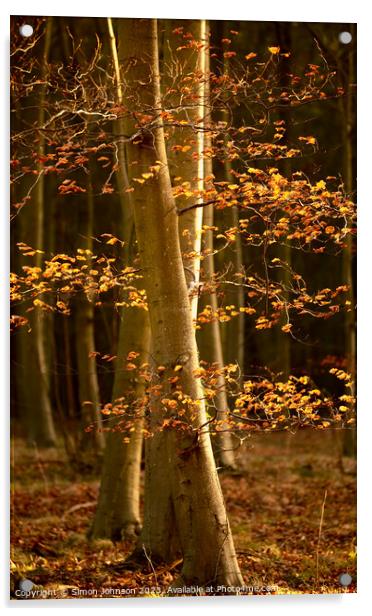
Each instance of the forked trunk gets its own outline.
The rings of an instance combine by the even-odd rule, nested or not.
[[[155,367],[163,366],[160,377],[153,383],[164,387],[161,396],[154,396],[151,402],[152,423],[164,453],[161,457],[161,472],[169,478],[165,494],[159,492],[154,499],[154,491],[159,489],[154,483],[153,469],[160,461],[154,458],[155,438],[150,450],[152,459],[146,469],[146,480],[144,530],[140,541],[150,559],[171,558],[170,545],[177,545],[183,557],[182,582],[215,585],[241,586],[242,581],[212,451],[209,433],[205,424],[206,416],[200,381],[195,372],[198,368],[198,357],[187,285],[178,236],[178,222],[167,163],[163,126],[160,113],[161,105],[157,37],[157,25],[155,20],[124,20],[120,41],[124,48],[126,57],[133,60],[127,63],[126,82],[129,95],[137,94],[139,109],[156,110],[151,130],[142,129],[138,138],[131,142],[128,150],[129,178],[138,177],[139,171],[154,174],[134,191],[135,224],[148,302]],[[189,396],[185,405],[178,404],[169,416],[164,413],[162,401],[173,394],[172,385],[177,365],[179,394]],[[137,130],[132,120],[127,120],[126,134],[132,134]],[[165,532],[158,532],[174,526],[178,534],[171,537]],[[183,430],[174,428],[171,422],[176,419],[184,426]],[[170,423],[164,426],[166,417]]]

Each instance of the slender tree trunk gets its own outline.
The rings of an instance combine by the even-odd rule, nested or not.
[[[109,432],[105,451],[98,504],[90,535],[91,538],[105,537],[114,540],[120,540],[125,536],[137,535],[141,527],[140,510],[140,469],[143,434],[143,417],[135,420],[133,425],[134,431],[127,434],[121,432],[121,424],[123,417],[119,416],[108,421]],[[150,332],[147,313],[144,309],[134,307],[123,310],[118,346],[113,393],[113,406],[120,397],[130,398],[134,401],[144,396],[144,382],[137,378],[132,371],[126,370],[127,357],[129,352],[134,351],[140,354],[136,360],[139,365],[148,360],[148,355]],[[124,442],[124,437],[129,437],[129,442]]]
[[[240,369],[242,378],[244,374],[245,348],[245,320],[244,313],[239,310],[245,305],[244,290],[242,286],[230,288],[227,294],[228,298],[228,303],[235,305],[239,314],[224,325],[224,333],[227,363],[237,363]],[[233,261],[234,271],[238,273],[243,273],[243,253],[241,237],[240,233],[237,233],[234,245]],[[232,164],[226,155],[224,165],[225,179],[230,182],[234,182],[234,177],[232,174]],[[237,206],[233,206],[230,210],[231,214],[230,222],[232,227],[239,229],[239,211]],[[231,118],[227,109],[222,112],[222,118],[228,125]],[[229,59],[224,57],[223,61],[225,74],[229,73]],[[224,23],[224,36],[229,39],[228,24]]]
[[[182,130],[176,128],[172,139],[168,140],[168,162],[171,172],[171,176],[180,178],[190,196],[184,197],[178,201],[179,212],[198,202],[203,202],[203,192],[205,188],[205,177],[212,172],[212,158],[205,158],[205,152],[211,145],[210,134],[205,131],[206,121],[210,117],[209,102],[209,41],[208,28],[205,20],[178,20],[167,22],[164,61],[165,70],[169,72],[172,67],[178,67],[180,88],[186,85],[190,93],[186,110],[177,115],[177,119],[189,123]],[[213,210],[211,206],[206,211],[203,207],[192,209],[180,215],[179,226],[180,243],[187,280],[190,289],[192,316],[196,319],[198,308],[201,246],[203,214],[213,221]],[[223,375],[218,382],[218,391],[215,401],[220,432],[213,441],[219,465],[228,468],[235,466],[231,435],[227,432],[226,415],[228,407]],[[201,337],[205,345],[203,350],[208,351],[208,357],[203,357],[223,367],[223,360],[219,322],[214,322]],[[177,53],[180,38],[172,32],[181,27],[184,33],[192,36],[197,46]],[[212,255],[204,263],[208,278],[212,275],[213,261]],[[176,107],[179,103],[178,95],[173,98],[168,93],[167,101]],[[206,242],[208,247],[213,246],[213,234],[209,231]],[[164,80],[164,91],[171,84],[173,76]],[[211,299],[217,309],[217,299],[214,293]],[[173,144],[184,149],[172,152]]]
[[[125,442],[120,429],[121,417],[108,422],[109,431],[104,456],[98,505],[92,527],[89,533],[91,538],[105,537],[114,540],[119,540],[125,536],[130,536],[138,533],[141,527],[140,510],[140,470],[143,435],[143,418],[136,419],[134,423],[134,431],[126,435],[130,442]],[[125,370],[124,363],[129,352],[134,351],[140,353],[138,362],[148,361],[150,334],[148,316],[144,310],[136,308],[122,308],[113,393],[113,403],[119,398],[132,392],[134,399],[144,395],[144,383],[132,377],[132,373]],[[124,251],[124,260],[126,264],[132,262],[133,204],[129,194],[125,192],[129,185],[124,144],[121,139],[124,133],[123,121],[119,118],[115,126],[115,131],[118,137],[118,167],[116,179],[122,215],[122,236],[125,242]],[[112,21],[108,17],[108,29],[113,63],[115,70],[117,103],[122,106],[123,100],[119,59]]]
[[[87,445],[92,435],[96,450],[101,451],[104,445],[104,436],[102,430],[102,426],[100,406],[100,397],[95,354],[94,323],[94,303],[83,294],[77,302],[75,314],[75,337],[80,403],[83,429],[92,426],[93,430],[89,435],[85,434],[82,438],[83,448]],[[92,252],[93,242],[93,215],[94,207],[92,187],[89,178],[87,194],[80,203],[79,216],[79,233],[84,239],[83,248]]]
[[[22,396],[22,401],[27,417],[29,439],[39,446],[54,446],[56,442],[56,433],[54,425],[51,401],[50,380],[50,369],[48,365],[46,348],[51,342],[48,336],[50,329],[46,327],[46,316],[38,307],[28,314],[31,333],[22,333],[19,337],[17,360],[21,364],[20,375],[24,380],[21,388],[28,384],[26,396]],[[24,230],[25,241],[29,243],[35,248],[42,251],[44,247],[44,216],[45,212],[44,197],[45,185],[42,162],[36,167],[39,174],[37,182],[31,194],[32,198],[31,202],[26,206],[21,224]],[[47,19],[46,26],[43,56],[43,65],[47,63],[51,44],[53,21],[51,17]],[[45,104],[46,86],[41,84],[38,105],[37,127],[42,127],[45,120]],[[45,138],[40,130],[37,151],[39,159],[45,154]],[[41,268],[42,260],[42,253],[37,253],[35,259],[35,265]],[[46,66],[42,71],[41,80],[46,70]]]
[[[176,128],[171,138],[167,140],[167,154],[171,177],[177,177],[179,185],[182,181],[187,193],[177,202],[180,211],[203,200],[204,180],[204,145],[205,102],[206,24],[205,20],[168,20],[166,28],[166,42],[164,52],[164,61],[165,71],[169,74],[172,67],[177,71],[176,78],[179,83],[178,88],[188,90],[186,109],[177,112],[177,121],[185,122],[185,126]],[[203,214],[203,207],[190,210],[180,216],[179,225],[180,244],[186,276],[190,292],[192,316],[196,320],[198,308],[198,290],[200,275],[200,260]],[[192,46],[188,49],[176,50],[180,43],[179,38],[172,30],[182,27],[185,34],[190,36],[202,48]],[[174,96],[167,94],[167,102],[176,107],[180,104],[179,92]],[[174,77],[164,78],[163,89],[171,87],[171,81]],[[177,151],[172,151],[172,145],[183,148]]]
[[[245,367],[245,322],[244,313],[240,312],[240,308],[245,305],[244,290],[242,286],[229,290],[229,302],[235,305],[240,314],[226,323],[226,358],[228,363],[237,363],[240,369],[243,378]],[[236,237],[234,252],[234,272],[243,273],[243,255],[241,237],[239,232]],[[239,229],[239,212],[237,206],[231,207],[231,226]],[[225,160],[225,169],[226,179],[231,181],[231,161]]]
[[[125,147],[124,137],[125,133],[124,121],[119,110],[119,117],[114,123],[114,132],[116,136],[117,160],[116,182],[121,210],[123,239],[125,243],[124,258],[128,261],[129,252],[131,248],[134,230],[133,205],[130,192],[125,192],[129,186]],[[123,105],[123,80],[120,68],[120,60],[113,26],[112,19],[108,17],[107,22],[110,47],[115,75],[116,87],[116,95],[117,103],[119,107]]]
[[[207,421],[200,382],[193,372],[198,369],[198,357],[187,285],[178,236],[178,220],[167,163],[163,126],[160,114],[161,104],[156,20],[130,19],[124,22],[121,40],[127,56],[136,59],[127,67],[126,82],[131,93],[137,92],[140,104],[157,111],[152,131],[143,130],[139,139],[128,148],[129,177],[133,177],[134,169],[131,163],[137,161],[136,170],[159,166],[156,176],[139,185],[134,194],[135,224],[148,301],[155,366],[164,366],[165,370],[160,380],[165,390],[175,366],[181,365],[179,384],[190,399],[183,409],[182,422],[188,422],[185,431],[165,427],[161,401],[164,395],[153,398],[151,404],[152,419],[163,431],[158,433],[146,461],[146,481],[144,526],[140,541],[150,558],[170,558],[171,545],[177,545],[183,556],[182,581],[186,583],[241,585],[242,581],[212,451],[209,432],[201,427]],[[169,475],[164,495],[156,483],[158,461],[154,455],[160,442],[165,450],[163,473]],[[135,131],[133,122],[128,120],[127,125],[128,135]],[[176,529],[176,535],[170,536],[169,528]]]
[[[65,381],[64,385],[66,392],[66,401],[67,405],[66,414],[71,419],[76,419],[75,399],[73,379],[73,369],[71,347],[69,322],[66,317],[63,320],[63,349],[64,353],[65,375]]]
[[[214,449],[217,465],[226,468],[235,468],[236,464],[233,450],[234,446],[227,419],[229,409],[225,379],[223,374],[218,376],[216,387],[216,395],[214,401],[218,431],[214,443]],[[219,320],[214,320],[209,324],[205,325],[199,338],[202,344],[203,359],[216,365],[220,370],[224,365],[220,325]],[[207,252],[203,262],[203,269],[207,282],[213,282],[215,271],[213,249],[214,251],[213,230],[209,229],[205,231],[205,248]],[[207,27],[206,36],[207,45],[204,51],[206,56],[205,67],[206,78],[205,95],[205,114],[207,123],[210,119],[210,86],[209,79],[210,65],[208,33],[209,29]],[[204,215],[203,220],[204,226],[209,228],[213,226],[214,220],[213,204],[209,205],[203,208]],[[212,157],[207,155],[204,161],[205,169],[205,175],[208,179],[213,177],[213,170]],[[217,312],[218,306],[217,291],[208,295],[206,300],[212,308],[213,313]],[[211,152],[212,141],[210,132],[206,130],[204,139],[206,152]],[[212,408],[209,413],[213,414],[214,410]]]
[[[282,332],[281,327],[277,328],[276,352],[279,357],[279,363],[277,367],[283,374],[283,379],[288,379],[291,372],[291,339],[289,334]],[[292,265],[292,252],[290,244],[286,244],[279,247],[278,256],[285,264],[284,268],[278,270],[279,280],[284,286],[284,299],[288,302],[289,290],[292,279],[291,271]],[[279,44],[281,51],[291,54],[291,24],[285,23],[278,23],[276,30]],[[291,59],[291,55],[287,58],[281,58],[279,66],[279,74],[280,84],[283,89],[290,88]],[[281,143],[288,146],[290,144],[291,128],[291,120],[290,115],[279,113],[279,119],[286,122],[286,131]],[[291,179],[292,169],[291,158],[287,158],[282,162],[284,175],[287,179]],[[287,324],[287,319],[285,315],[280,322],[281,326]]]

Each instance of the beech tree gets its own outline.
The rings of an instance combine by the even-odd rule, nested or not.
[[[65,29],[65,58],[50,50],[50,21],[37,21],[34,56],[24,42],[15,43],[12,93],[17,119],[12,137],[12,218],[16,228],[15,269],[10,276],[14,312],[10,325],[21,344],[15,355],[25,380],[29,361],[26,344],[38,348],[45,367],[33,371],[35,400],[46,399],[41,423],[50,443],[56,442],[52,413],[54,404],[61,420],[59,428],[68,451],[70,441],[94,443],[97,451],[105,445],[101,470],[100,457],[89,451],[100,483],[97,507],[88,538],[134,539],[133,565],[183,562],[177,583],[240,587],[243,583],[217,470],[235,468],[243,452],[237,448],[252,434],[266,432],[292,433],[307,427],[350,431],[354,424],[353,295],[352,259],[355,224],[351,143],[345,130],[344,179],[309,168],[321,149],[317,138],[305,131],[307,105],[342,104],[352,125],[353,108],[344,98],[353,68],[339,87],[324,57],[297,74],[284,27],[276,32],[277,40],[258,53],[245,48],[232,27],[221,29],[203,20],[159,22],[147,19],[98,20],[96,39],[84,40],[84,28]],[[307,369],[306,356],[314,330],[318,336],[343,324],[348,358],[318,355],[322,374]],[[72,204],[73,215],[61,211],[70,239],[59,245],[57,218],[55,243],[45,243],[46,186],[58,204]],[[63,348],[58,348],[53,369],[44,345],[49,318]],[[31,121],[19,118],[31,98],[40,102],[38,118],[30,112]],[[140,514],[142,445],[145,449],[143,521]],[[19,403],[28,394],[20,381]],[[300,114],[296,123],[286,121],[289,114]],[[326,274],[330,263],[335,264],[332,280]],[[42,388],[37,373],[49,375]],[[37,414],[36,404],[29,416],[31,425]],[[70,315],[75,321],[74,333],[68,326]],[[31,233],[34,218],[39,222]]]
[[[197,582],[240,586],[242,582],[213,456],[209,434],[205,428],[206,418],[200,383],[194,373],[198,368],[198,356],[190,309],[190,300],[177,231],[178,221],[168,168],[161,114],[157,111],[153,132],[145,131],[136,139],[139,143],[130,142],[128,148],[129,177],[133,177],[133,161],[137,161],[141,169],[154,175],[149,182],[141,185],[134,199],[135,224],[149,308],[153,354],[156,367],[164,366],[161,382],[165,384],[177,365],[182,367],[180,378],[185,402],[186,428],[183,432],[171,429],[160,432],[151,443],[146,460],[146,492],[144,524],[140,540],[153,560],[159,558],[169,562],[180,548],[183,556],[182,578],[186,583]],[[126,74],[127,86],[132,94],[137,91],[141,108],[162,110],[158,61],[157,24],[155,20],[128,20],[126,36],[122,42],[127,57],[137,58]],[[165,422],[155,396],[151,404],[152,423]],[[128,134],[134,134],[137,128],[128,120],[126,130]],[[150,85],[145,83],[150,73]]]
[[[26,422],[30,441],[42,447],[54,446],[56,442],[56,432],[54,424],[51,402],[51,373],[47,358],[47,347],[50,342],[50,328],[40,312],[34,312],[30,317],[29,328],[33,332],[31,337],[22,331],[17,338],[17,354],[19,385],[18,389],[20,404],[26,415]],[[38,247],[38,251],[35,255],[35,266],[40,268],[45,239],[44,233],[45,219],[45,202],[44,198],[45,180],[42,170],[42,159],[45,154],[45,139],[43,134],[38,133],[37,154],[39,161],[37,169],[37,180],[26,178],[23,185],[24,192],[30,191],[30,201],[26,215],[21,223],[21,233],[23,239]],[[42,126],[45,120],[45,106],[46,88],[45,83],[48,59],[51,45],[53,24],[53,18],[49,18],[46,24],[45,35],[42,52],[43,66],[41,70],[41,84],[40,91],[33,98],[31,109],[28,113],[27,120],[34,124],[36,128]],[[24,391],[22,383],[25,379],[30,382],[31,391]]]
[[[209,84],[210,62],[209,28],[205,20],[189,21],[176,21],[168,20],[165,31],[166,42],[163,62],[165,77],[163,81],[164,106],[173,110],[178,108],[177,119],[179,124],[167,129],[167,152],[171,178],[177,178],[177,184],[184,188],[183,199],[178,202],[180,244],[188,284],[192,290],[191,305],[193,320],[197,318],[200,293],[200,271],[204,263],[205,274],[210,278],[213,274],[213,235],[205,229],[213,224],[213,210],[211,205],[204,210],[193,205],[203,204],[203,197],[206,193],[206,183],[211,181],[213,177],[211,142],[208,124],[210,120]],[[202,357],[223,367],[223,361],[219,322],[215,321],[200,339],[199,351]],[[234,468],[235,464],[230,431],[221,429],[215,439],[218,460],[218,464],[227,468]],[[227,411],[227,398],[223,378],[221,374],[216,401],[217,415],[222,427]],[[182,53],[180,58],[179,43],[179,35],[183,31],[187,37],[190,45],[181,47]],[[206,239],[206,250],[212,253],[201,262],[203,233]],[[216,308],[216,295],[211,293],[211,301]],[[184,95],[188,100],[182,104]]]
[[[121,404],[124,396],[132,396],[132,405],[145,394],[144,381],[130,371],[131,357],[145,363],[148,359],[150,344],[150,337],[148,317],[142,305],[138,307],[122,307],[121,312],[112,405],[119,415],[109,419],[109,427],[102,471],[99,500],[92,527],[89,531],[89,538],[107,537],[114,540],[138,534],[141,527],[140,508],[140,471],[143,437],[144,420],[142,407],[135,420],[133,430],[124,437],[122,422],[122,413],[125,407]],[[125,125],[120,118],[115,124],[115,131],[118,136],[117,152],[118,162],[116,173],[117,190],[120,199],[122,227],[122,236],[125,242],[124,257],[128,265],[133,263],[134,249],[132,237],[133,231],[133,203],[131,198],[125,147],[123,139]],[[120,68],[121,62],[118,52],[112,20],[108,18],[107,22],[111,53],[115,74],[115,87],[118,106],[123,104],[123,80]]]

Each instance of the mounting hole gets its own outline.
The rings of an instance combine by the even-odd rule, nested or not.
[[[352,39],[352,35],[351,33],[347,31],[344,31],[339,34],[339,41],[343,44],[347,44],[351,43]]]
[[[32,26],[29,24],[24,24],[20,26],[19,31],[22,37],[28,37],[32,36],[33,32],[34,31]]]
[[[19,582],[19,588],[21,591],[30,592],[32,589],[34,585],[32,581],[28,579],[24,578]]]
[[[350,585],[352,581],[352,579],[351,575],[347,573],[344,573],[339,576],[339,582],[342,586],[346,587]]]

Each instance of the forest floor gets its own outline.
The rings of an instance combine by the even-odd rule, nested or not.
[[[264,434],[252,436],[247,446],[239,454],[241,469],[237,474],[220,474],[241,570],[247,586],[253,587],[250,594],[267,594],[269,585],[272,594],[356,592],[356,481],[354,460],[345,457],[340,464],[340,440],[332,433],[306,430],[295,435],[279,434]],[[90,468],[77,472],[68,464],[63,450],[36,451],[17,439],[12,445],[11,522],[11,573],[12,599],[20,580],[26,577],[40,592],[34,598],[75,598],[119,596],[157,595],[157,587],[168,588],[177,574],[177,566],[152,568],[141,571],[129,571],[124,562],[132,547],[129,542],[112,543],[106,540],[87,543],[86,536],[95,507],[99,485],[97,474]],[[339,581],[340,574],[350,573],[353,582],[344,588]]]

